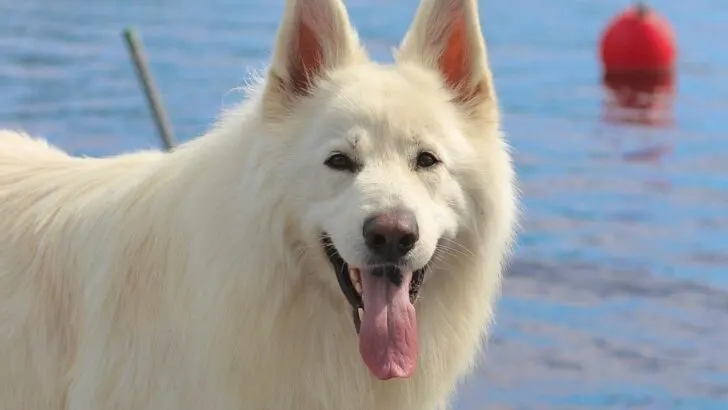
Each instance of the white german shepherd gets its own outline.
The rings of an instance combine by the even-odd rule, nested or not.
[[[458,381],[472,369],[492,318],[504,264],[514,236],[517,206],[511,158],[499,130],[499,113],[475,0],[424,0],[391,66],[370,62],[349,22],[342,0],[289,0],[287,4],[268,75],[243,106],[227,114],[209,133],[168,153],[142,152],[102,159],[74,158],[22,133],[0,131],[0,408],[8,410],[328,410],[427,410],[447,407]]]

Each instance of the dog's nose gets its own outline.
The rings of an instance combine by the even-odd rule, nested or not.
[[[418,225],[415,217],[413,213],[405,210],[398,209],[391,211],[374,215],[366,219],[363,225],[363,234],[366,244],[371,251],[386,262],[392,263],[396,262],[414,248],[415,245],[419,238]]]

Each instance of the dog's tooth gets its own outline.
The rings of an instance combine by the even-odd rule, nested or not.
[[[364,312],[363,308],[358,308],[357,311],[360,322],[361,321],[363,317]]]
[[[361,272],[359,269],[355,268],[350,268],[349,271],[349,276],[352,283],[355,289],[359,295],[361,295],[363,290],[361,279]]]

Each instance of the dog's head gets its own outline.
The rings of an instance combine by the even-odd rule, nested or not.
[[[319,273],[330,279],[350,303],[364,361],[375,376],[384,379],[409,376],[414,371],[418,350],[415,303],[426,275],[435,268],[442,245],[484,218],[482,204],[476,203],[486,187],[474,186],[474,171],[489,173],[488,158],[481,157],[484,140],[495,150],[502,150],[498,135],[495,97],[479,22],[475,0],[424,0],[406,37],[397,52],[393,65],[379,65],[369,61],[350,24],[341,0],[293,0],[288,1],[262,100],[263,114],[278,134],[287,135],[285,167],[280,176],[296,183],[289,192],[298,219],[309,238],[308,249],[316,248],[330,261],[330,267]]]

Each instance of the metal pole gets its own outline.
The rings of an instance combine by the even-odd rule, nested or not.
[[[155,86],[144,55],[143,48],[138,36],[133,28],[126,28],[123,34],[129,51],[133,60],[138,79],[142,84],[145,95],[153,114],[155,124],[167,151],[171,150],[174,146],[172,128],[164,110],[160,95]]]

